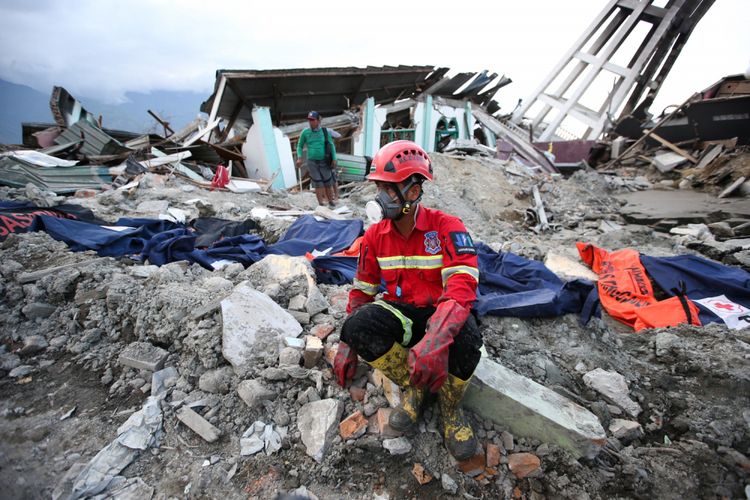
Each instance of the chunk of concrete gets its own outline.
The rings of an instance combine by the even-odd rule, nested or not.
[[[196,433],[207,442],[211,443],[217,440],[220,436],[220,431],[214,426],[200,415],[188,407],[183,406],[176,413],[176,417],[184,424]]]
[[[592,388],[601,394],[612,403],[617,405],[633,417],[637,417],[642,410],[639,404],[632,400],[629,396],[629,389],[625,378],[619,373],[612,371],[608,371],[598,368],[587,373],[583,377],[583,381],[588,387]]]
[[[304,354],[304,364],[305,368],[313,368],[321,358],[323,353],[323,345],[321,339],[312,335],[305,336],[306,344]]]
[[[683,156],[673,152],[668,152],[654,156],[651,160],[652,164],[662,173],[668,172],[687,161]]]
[[[227,366],[205,372],[200,376],[198,385],[200,389],[205,392],[219,394],[225,394],[229,391],[234,373],[230,367]]]
[[[30,319],[42,318],[46,318],[53,314],[58,307],[45,303],[35,302],[27,305],[23,306],[21,310],[26,317]]]
[[[390,407],[395,408],[401,404],[401,390],[399,386],[385,375],[382,371],[376,369],[373,373],[373,380],[376,386],[382,387],[385,396],[388,402]]]
[[[606,440],[605,432],[596,416],[581,406],[549,389],[486,358],[482,358],[478,364],[464,400],[464,406],[482,417],[508,428],[517,436],[535,438],[543,442],[553,443],[572,452],[579,457],[595,457]]]
[[[297,425],[301,434],[301,438],[306,447],[306,453],[320,464],[332,441],[338,433],[338,425],[344,410],[343,402],[333,399],[325,399],[305,404],[299,411],[297,417]]]
[[[383,440],[383,447],[388,450],[391,455],[399,455],[408,453],[412,448],[412,446],[408,439],[404,437],[388,439]]]
[[[237,391],[241,399],[251,408],[259,406],[263,400],[268,400],[269,401],[277,398],[278,394],[265,386],[260,381],[253,379],[242,381],[238,386]]]
[[[621,419],[613,419],[608,427],[614,437],[626,443],[638,438],[642,436],[643,434],[642,426],[638,423],[639,422]]]
[[[289,336],[298,336],[302,331],[301,325],[288,313],[266,295],[252,288],[248,282],[242,282],[235,289],[232,294],[221,302],[223,323],[222,354],[236,369],[244,369],[263,356],[278,355],[278,348],[283,338]]]
[[[158,371],[163,367],[165,361],[168,356],[168,352],[147,342],[133,342],[126,347],[121,353],[118,360],[121,365],[128,366],[139,370]]]
[[[545,257],[544,264],[553,272],[559,276],[567,278],[583,278],[594,282],[598,281],[598,275],[589,268],[585,266],[581,263],[566,256],[550,251]]]

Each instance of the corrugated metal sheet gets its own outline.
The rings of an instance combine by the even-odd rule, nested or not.
[[[72,142],[83,138],[84,142],[81,151],[85,156],[113,155],[130,151],[118,141],[101,130],[84,121],[79,121],[63,131],[55,140],[55,144],[62,144]]]
[[[20,189],[30,183],[58,194],[71,194],[80,189],[93,189],[100,190],[103,186],[110,185],[113,179],[109,172],[109,168],[101,166],[44,167],[39,167],[30,163],[17,158],[3,157],[0,161],[0,184]]]

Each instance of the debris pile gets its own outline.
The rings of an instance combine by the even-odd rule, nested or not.
[[[2,479],[14,496],[48,495],[78,498],[129,491],[141,497],[272,497],[280,492],[315,498],[395,498],[427,495],[476,497],[561,498],[740,496],[747,483],[748,403],[747,332],[715,323],[701,327],[683,325],[635,334],[605,313],[582,326],[574,313],[552,318],[483,316],[481,326],[487,353],[467,404],[481,447],[474,459],[456,464],[443,447],[437,406],[428,407],[416,430],[403,436],[388,426],[388,411],[399,402],[398,387],[362,362],[351,388],[338,387],[331,370],[350,285],[324,284],[310,258],[271,253],[249,266],[236,262],[211,269],[179,260],[158,266],[130,258],[103,257],[90,250],[76,253],[46,232],[10,233],[2,243],[0,322],[4,333],[1,356],[4,393],[0,431],[4,440]],[[584,241],[606,248],[634,247],[646,255],[694,254],[693,237],[631,224],[620,212],[633,186],[648,187],[643,178],[620,180],[585,168],[568,177],[538,173],[514,159],[434,154],[436,182],[426,187],[425,204],[461,216],[474,238],[497,250],[547,264],[567,280],[592,272],[580,265],[574,243]],[[313,212],[317,203],[311,191],[234,193],[200,188],[172,170],[162,174],[142,172],[138,185],[74,200],[108,223],[134,212],[155,218],[183,213],[186,221],[206,215],[228,221],[253,220],[250,232],[270,244],[281,240],[297,219]],[[352,220],[364,218],[364,203],[374,195],[374,186],[357,182],[342,192]],[[530,206],[546,214],[548,226],[523,227]],[[29,200],[26,188],[0,188],[3,200]]]

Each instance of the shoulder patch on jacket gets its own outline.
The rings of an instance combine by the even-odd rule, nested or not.
[[[475,247],[472,239],[470,235],[466,232],[450,232],[450,236],[454,246],[456,254],[460,255],[465,254],[469,254],[476,255],[477,251]]]

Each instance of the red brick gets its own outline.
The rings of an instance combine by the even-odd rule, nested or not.
[[[334,330],[334,326],[330,324],[325,323],[314,326],[311,330],[310,333],[315,336],[322,340],[326,339]]]
[[[513,496],[516,500],[520,500],[523,496],[521,489],[519,487],[515,487],[513,491]]]
[[[358,438],[366,432],[368,423],[361,411],[357,411],[348,417],[339,424],[339,430],[341,437],[345,440]]]
[[[471,477],[475,477],[483,473],[485,469],[486,459],[484,452],[482,452],[467,460],[458,463],[459,469],[467,475]]]
[[[424,468],[421,464],[415,463],[412,470],[412,473],[418,482],[422,485],[429,483],[433,478]]]
[[[402,433],[397,431],[391,427],[388,423],[389,416],[392,410],[391,408],[379,408],[376,414],[378,430],[379,434],[383,437],[390,438],[400,437]]]
[[[518,479],[526,477],[540,469],[541,461],[536,455],[529,453],[517,453],[509,455],[508,459],[508,464],[509,468]]]
[[[500,462],[500,450],[499,446],[491,443],[488,443],[486,447],[486,467],[492,468],[496,467]]]
[[[323,356],[326,362],[333,368],[335,356],[337,352],[337,348],[332,346],[328,344],[324,344],[324,354]]]

